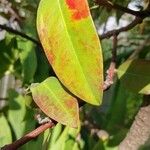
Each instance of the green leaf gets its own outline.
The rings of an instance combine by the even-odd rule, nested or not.
[[[35,50],[35,46],[32,42],[21,39],[18,39],[18,48],[21,50],[20,55],[20,59],[22,66],[22,70],[23,82],[26,83],[30,83],[33,79],[37,66],[37,62]]]
[[[87,102],[98,106],[101,102],[103,91],[102,87],[103,83],[103,63],[101,47],[99,41],[90,13],[88,5],[87,0],[57,0],[53,1],[49,0],[41,0],[38,10],[37,21],[37,27],[40,39],[48,59],[61,82],[75,95],[81,99]]]
[[[15,62],[18,58],[19,52],[17,48],[17,44],[16,39],[15,37],[9,34],[7,34],[6,38],[4,40],[0,41],[0,79],[3,75],[4,77],[5,72],[8,71],[12,72],[13,70],[13,66]]]
[[[37,67],[36,72],[34,78],[34,82],[41,82],[50,76],[50,74],[49,76],[50,72],[52,69],[48,62],[46,57],[43,52],[40,48],[37,48],[38,53],[37,51],[36,55],[37,53]]]
[[[57,124],[55,127],[55,128],[52,129],[52,133],[50,139],[50,143],[49,147],[52,147],[55,143],[56,141],[59,137],[62,131],[62,125],[58,123]]]
[[[125,87],[129,90],[136,93],[145,94],[147,95],[150,94],[150,61],[146,60],[142,60],[138,59],[140,60],[129,60],[122,64],[119,68],[117,72],[119,78]]]
[[[54,77],[50,77],[40,84],[34,87],[31,87],[31,90],[33,98],[35,102],[40,108],[43,112],[51,118],[65,125],[67,125],[73,127],[77,127],[79,123],[79,112],[78,104],[77,100],[65,91],[59,81]]]
[[[69,128],[68,126],[66,127],[65,128],[62,133],[58,139],[55,143],[56,144],[52,145],[53,146],[49,149],[52,150],[64,150],[66,140],[67,140]]]
[[[42,150],[50,150],[48,149],[50,144],[51,133],[52,129],[49,129],[45,131],[44,134],[43,139]]]
[[[6,119],[4,115],[1,113],[0,116],[0,126],[1,124],[0,131],[0,147],[6,145],[6,144],[10,144],[12,141],[12,137],[10,128]]]
[[[80,148],[79,144],[79,140],[78,142],[77,137],[78,135],[80,130],[79,129],[69,128],[68,133],[68,137],[65,143],[64,150],[72,149],[73,150],[79,150],[79,146]]]
[[[9,106],[8,115],[8,119],[11,125],[17,139],[20,138],[26,133],[34,129],[35,128],[35,124],[36,122],[34,120],[34,114],[33,110],[29,109],[28,110],[25,103],[26,99],[21,95],[20,95],[16,92],[12,90],[10,90],[9,93]]]
[[[54,128],[52,132],[52,136],[50,140],[50,141],[53,140],[52,144],[51,142],[50,145],[49,150],[56,150],[54,149],[63,150],[74,149],[74,150],[76,149],[77,150],[78,146],[79,146],[77,142],[79,142],[76,139],[79,132],[79,129],[70,128],[66,127],[62,130],[62,125],[58,124],[56,126],[57,129]],[[60,131],[61,129],[61,133],[60,135]]]

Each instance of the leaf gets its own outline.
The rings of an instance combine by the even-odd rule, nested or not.
[[[44,133],[42,146],[42,150],[49,150],[49,149],[50,142],[51,134],[52,129],[49,129],[44,132]]]
[[[21,50],[20,55],[20,59],[22,66],[22,70],[23,82],[26,83],[30,83],[33,79],[37,66],[37,62],[35,50],[35,46],[32,42],[21,39],[18,39],[18,48]]]
[[[57,140],[54,145],[51,145],[53,146],[49,149],[52,150],[64,150],[65,145],[68,135],[69,127],[68,126],[66,127],[65,128],[60,136]]]
[[[51,118],[65,125],[67,125],[73,127],[77,127],[79,123],[79,112],[78,104],[77,100],[66,92],[61,85],[57,79],[58,78],[52,77],[50,77],[40,84],[34,87],[31,87],[31,90],[33,98],[35,102],[40,108],[43,112]]]
[[[8,123],[4,115],[1,113],[0,116],[0,126],[1,124],[0,133],[0,147],[10,143],[12,142],[12,137],[10,128]]]
[[[5,72],[8,71],[12,72],[13,70],[13,66],[18,57],[19,51],[18,52],[17,47],[16,39],[15,37],[9,34],[7,34],[6,38],[4,40],[0,41],[0,79],[3,75],[4,77]]]
[[[37,67],[36,72],[34,78],[34,82],[41,82],[50,76],[50,74],[49,76],[50,72],[52,69],[49,64],[46,57],[40,48],[37,48],[38,53],[37,51],[36,55],[37,53]]]
[[[142,60],[138,59],[140,60],[129,60],[122,64],[119,68],[117,72],[118,74],[118,76],[121,81],[126,88],[131,91],[137,93],[149,95],[150,93],[150,61],[146,60]]]
[[[17,139],[20,138],[26,133],[34,129],[35,127],[36,120],[35,122],[34,118],[34,115],[33,110],[29,109],[28,110],[25,103],[26,99],[21,95],[20,95],[16,92],[12,90],[10,90],[9,93],[9,106],[8,115],[8,119],[11,125]]]
[[[81,99],[87,102],[98,106],[101,102],[103,91],[102,87],[103,83],[103,63],[101,47],[99,41],[90,13],[88,6],[87,0],[54,0],[56,1],[48,0],[41,0],[38,10],[37,21],[37,27],[39,35],[41,41],[47,57],[55,72],[60,80],[68,89],[70,91],[75,95]]]
[[[68,137],[65,143],[64,149],[62,150],[66,150],[70,149],[75,150],[79,150],[80,145],[79,147],[79,141],[77,139],[78,136],[80,131],[80,127],[79,129],[69,128],[68,133]]]
[[[77,141],[78,142],[76,139],[79,133],[79,129],[70,128],[66,127],[62,130],[62,126],[63,127],[61,124],[57,124],[56,127],[57,129],[54,128],[52,132],[52,137],[50,138],[50,142],[51,142],[50,145],[49,150],[56,150],[54,149],[63,150],[74,149],[76,148],[77,150],[78,145]],[[76,145],[77,143],[77,147]],[[52,140],[52,143],[51,141]]]
[[[62,125],[58,123],[57,124],[55,127],[55,128],[52,129],[52,133],[50,139],[50,143],[49,147],[51,148],[55,143],[56,141],[59,137],[62,131]]]

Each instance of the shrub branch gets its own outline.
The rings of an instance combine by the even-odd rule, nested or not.
[[[119,150],[136,150],[140,148],[140,146],[144,145],[147,141],[149,139],[150,133],[150,105],[142,107],[141,107],[137,115],[136,116],[134,121],[125,139],[121,142],[119,146]]]
[[[31,37],[24,33],[14,29],[10,27],[5,26],[7,25],[1,25],[0,23],[0,29],[4,30],[10,33],[14,33],[13,34],[21,36],[21,37],[26,39],[36,44],[41,47],[41,43],[37,40]]]
[[[29,133],[24,136],[11,144],[7,145],[5,145],[5,146],[0,149],[2,150],[16,150],[22,146],[23,145],[34,139],[46,130],[53,127],[54,125],[54,123],[53,122],[49,122],[47,123],[46,123],[40,126],[36,129]]]
[[[105,8],[118,10],[123,12],[126,13],[133,15],[137,17],[144,18],[142,17],[146,17],[150,15],[150,11],[149,10],[141,11],[135,11],[130,9],[126,7],[124,7],[118,4],[114,3],[110,2],[112,1],[106,0],[97,0],[94,2],[100,6],[104,6]]]
[[[101,41],[102,40],[108,38],[109,38],[115,34],[115,35],[119,35],[121,32],[125,32],[132,29],[133,28],[137,25],[141,23],[142,23],[142,22],[144,18],[142,18],[136,17],[131,23],[124,27],[122,27],[119,29],[109,31],[101,35],[100,36]]]

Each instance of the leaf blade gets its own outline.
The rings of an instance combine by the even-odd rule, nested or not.
[[[150,65],[150,61],[146,60],[139,59],[135,60],[129,60],[122,64],[118,69],[117,73],[119,78],[122,82],[125,87],[133,92],[143,94],[150,94]]]
[[[33,98],[35,102],[40,108],[43,112],[51,118],[65,125],[67,125],[73,127],[77,127],[79,123],[79,110],[77,100],[66,92],[61,85],[57,79],[58,78],[52,77],[50,77],[40,84],[35,87],[31,87],[31,90]]]
[[[0,131],[0,146],[5,146],[3,145],[8,144],[12,142],[12,137],[11,130],[6,118],[3,113],[0,113],[0,122],[1,126]]]
[[[87,1],[83,0],[82,1],[78,0],[73,1],[71,0],[57,0],[52,3],[48,0],[42,0],[39,6],[37,18],[37,27],[39,35],[41,41],[48,59],[60,80],[71,92],[81,99],[87,102],[95,105],[99,105],[102,98],[102,94],[103,88],[102,90],[103,78],[103,67],[102,60],[101,47],[90,14]],[[80,34],[82,30],[83,34]]]

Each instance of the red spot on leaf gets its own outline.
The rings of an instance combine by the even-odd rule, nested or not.
[[[66,101],[66,106],[71,109],[75,106],[75,103],[71,100],[70,99]]]
[[[89,11],[87,2],[84,0],[66,0],[67,6],[68,4],[69,9],[71,9],[73,14],[72,13],[72,18],[75,20],[79,20],[85,18],[89,16]]]
[[[51,52],[53,51],[47,50],[45,50],[48,60],[50,64],[53,64],[55,59],[55,55]]]

